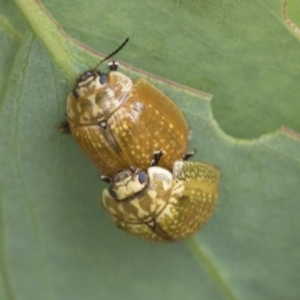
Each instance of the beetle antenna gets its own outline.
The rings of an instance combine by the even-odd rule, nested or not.
[[[123,43],[115,50],[110,54],[103,59],[95,66],[94,70],[97,70],[100,65],[100,64],[109,59],[120,51],[127,43],[129,41],[129,37],[127,37]]]

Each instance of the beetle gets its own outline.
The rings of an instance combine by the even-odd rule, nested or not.
[[[189,127],[182,113],[170,98],[144,79],[139,79],[135,82],[122,72],[117,71],[118,65],[114,60],[110,65],[110,71],[106,73],[101,72],[97,69],[103,61],[107,60],[123,48],[128,41],[128,37],[123,44],[111,54],[105,58],[93,69],[85,72],[79,76],[73,89],[67,99],[67,122],[59,128],[64,131],[70,130],[74,139],[102,175],[113,177],[119,169],[128,169],[131,165],[138,166],[142,169],[147,169],[153,152],[164,148],[165,155],[160,162],[161,167],[172,170],[173,162],[182,158],[186,152],[189,138]]]
[[[217,201],[220,172],[217,168],[209,164],[201,162],[179,160],[174,163],[173,172],[158,166],[150,166],[146,172],[140,168],[131,167],[116,174],[111,181],[110,187],[104,190],[102,196],[102,204],[114,223],[121,229],[129,233],[148,240],[159,242],[168,242],[179,241],[187,238],[193,234],[198,230],[208,221],[214,210]]]

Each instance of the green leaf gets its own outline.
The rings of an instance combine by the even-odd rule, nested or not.
[[[76,299],[252,299],[297,299],[300,293],[299,187],[300,175],[300,137],[285,125],[299,132],[299,37],[296,26],[300,24],[300,7],[295,0],[288,3],[288,14],[284,14],[283,1],[204,1],[154,1],[150,2],[126,1],[45,1],[49,14],[37,0],[15,0],[15,5],[5,0],[0,0],[0,67],[0,299]],[[206,161],[219,167],[221,171],[220,197],[217,209],[207,226],[186,243],[167,245],[155,244],[127,235],[115,228],[98,202],[104,185],[99,181],[97,173],[69,136],[61,135],[54,126],[64,119],[66,98],[78,73],[97,63],[102,57],[87,45],[108,55],[129,35],[131,41],[117,57],[131,65],[124,64],[120,69],[134,78],[144,76],[173,99],[184,113],[192,129],[191,149],[197,148],[196,160]],[[169,79],[213,94],[213,115],[209,95],[168,81]],[[161,75],[162,80],[133,67]],[[52,19],[50,13],[57,19],[62,29]],[[62,28],[82,43],[69,37]],[[235,135],[245,139],[237,139],[225,133]]]

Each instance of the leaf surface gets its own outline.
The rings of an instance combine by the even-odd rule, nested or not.
[[[283,1],[254,1],[237,3],[233,1],[121,1],[117,4],[110,1],[43,1],[49,12],[45,11],[38,1],[15,0],[15,5],[4,0],[0,0],[0,38],[1,44],[0,67],[0,299],[73,299],[250,299],[297,299],[300,293],[300,245],[299,234],[300,186],[300,136],[294,131],[299,131],[299,36],[296,31],[300,8],[296,1],[290,1],[287,12],[296,27],[292,28],[284,16]],[[93,48],[107,54],[116,48],[128,35],[132,40],[116,58],[128,62],[120,69],[133,78],[144,76],[174,100],[184,113],[192,129],[191,149],[197,148],[196,160],[206,161],[219,167],[221,171],[220,197],[216,211],[208,225],[186,243],[167,245],[155,244],[129,236],[115,228],[97,201],[105,185],[99,181],[97,173],[69,136],[61,135],[54,126],[64,118],[66,98],[78,73],[94,65],[101,57]],[[208,94],[190,89],[194,88],[214,94],[213,102]],[[82,43],[80,44],[62,31],[60,27]],[[57,19],[61,27],[53,22],[51,14]],[[167,80],[173,80],[189,87],[181,86]],[[153,72],[163,80],[145,73]]]

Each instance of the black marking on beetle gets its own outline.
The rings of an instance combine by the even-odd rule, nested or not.
[[[109,193],[114,199],[118,200],[117,197],[117,193],[114,191],[112,186],[110,186],[109,189]]]
[[[93,70],[90,70],[86,71],[79,76],[76,80],[77,85],[78,84],[82,82],[87,80],[90,77],[95,76],[95,71]]]
[[[81,97],[80,96],[79,92],[75,89],[73,89],[72,92],[73,96],[77,99]]]
[[[146,225],[157,235],[163,239],[167,241],[174,241],[174,238],[171,236],[158,224],[157,223],[155,219],[152,219],[152,220],[144,224]],[[152,222],[153,224],[153,225],[151,224]]]
[[[105,139],[113,150],[115,151],[117,155],[121,155],[122,153],[120,148],[115,138],[107,121],[103,121],[98,124],[101,132]]]

